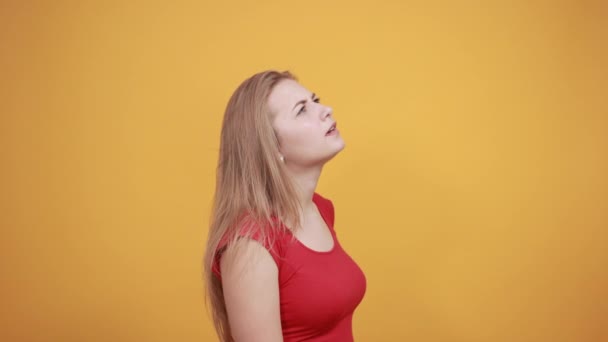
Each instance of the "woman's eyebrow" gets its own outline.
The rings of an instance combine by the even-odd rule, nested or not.
[[[296,108],[299,104],[303,104],[308,100],[305,99],[298,101],[294,106],[292,109],[292,110]],[[311,98],[313,101],[316,97],[316,94],[314,93],[312,93]]]

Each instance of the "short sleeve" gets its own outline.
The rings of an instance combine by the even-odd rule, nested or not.
[[[268,224],[263,226],[260,222],[247,221],[238,232],[236,239],[243,238],[247,238],[255,241],[262,245],[270,254],[279,268],[280,262],[283,251],[283,234],[280,233],[277,226]],[[220,262],[221,257],[227,246],[235,237],[226,235],[220,242],[216,251],[212,271],[217,277],[221,279]]]

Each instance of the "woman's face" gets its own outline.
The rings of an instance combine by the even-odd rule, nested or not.
[[[287,164],[304,167],[322,165],[333,157],[344,148],[345,144],[340,135],[332,115],[332,109],[320,103],[318,97],[293,80],[286,79],[281,81],[275,86],[268,99],[268,104],[272,113],[275,115],[272,124],[279,141],[279,149]]]

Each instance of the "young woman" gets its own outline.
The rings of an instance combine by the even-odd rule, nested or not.
[[[366,280],[362,271],[340,246],[334,228],[334,211],[332,202],[315,192],[323,166],[345,147],[330,108],[320,103],[319,98],[305,88],[288,72],[266,71],[252,76],[240,85],[229,100],[222,126],[215,198],[205,258],[205,278],[215,326],[222,342],[333,341],[339,342],[352,341],[352,315],[365,294]]]

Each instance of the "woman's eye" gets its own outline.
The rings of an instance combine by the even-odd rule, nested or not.
[[[299,115],[300,114],[304,112],[305,112],[306,108],[305,110],[305,105],[303,105],[299,110],[297,114]]]

